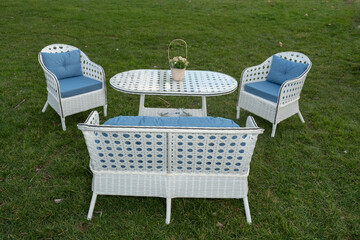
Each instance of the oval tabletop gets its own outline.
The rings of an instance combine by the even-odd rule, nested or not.
[[[171,71],[169,70],[148,70],[144,69],[142,70],[134,70],[118,73],[110,79],[110,84],[114,89],[119,91],[133,94],[156,95],[174,95],[181,96],[179,95],[202,96],[215,96],[228,94],[236,90],[238,83],[233,77],[222,73],[210,71],[188,70],[185,71],[185,76],[183,81],[176,81],[172,80]]]

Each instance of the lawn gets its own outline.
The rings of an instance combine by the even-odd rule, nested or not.
[[[0,6],[0,162],[0,239],[360,239],[360,233],[360,160],[360,19],[360,2],[356,0],[256,0],[252,1],[224,0],[102,0],[55,1],[51,0],[1,0]],[[189,69],[211,70],[225,73],[239,80],[243,70],[247,67],[259,64],[275,53],[285,51],[303,52],[311,59],[313,66],[307,78],[301,95],[300,108],[306,123],[302,124],[296,115],[279,124],[275,138],[270,138],[272,124],[254,115],[257,124],[266,130],[259,138],[252,160],[249,181],[249,201],[253,224],[246,224],[242,199],[174,199],[172,203],[172,220],[170,225],[165,225],[165,198],[99,196],[92,221],[85,220],[91,197],[91,172],[88,166],[89,158],[83,136],[76,125],[85,121],[90,111],[66,117],[67,131],[62,131],[59,117],[53,109],[41,112],[47,95],[44,74],[37,60],[37,54],[45,46],[54,43],[64,43],[78,47],[105,70],[107,85],[108,117],[101,116],[101,121],[120,115],[138,115],[139,96],[120,93],[110,87],[109,78],[119,72],[134,69],[168,69],[167,46],[171,39],[184,38],[188,44]],[[229,118],[243,126],[248,112],[241,110],[241,119],[235,120],[237,93],[208,98],[208,116]],[[201,105],[201,98],[165,97],[152,96],[147,103],[152,106],[196,108]]]

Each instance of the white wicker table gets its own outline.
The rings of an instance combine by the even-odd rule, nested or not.
[[[134,70],[118,73],[110,79],[110,85],[116,90],[121,92],[140,95],[139,116],[207,116],[206,101],[206,96],[216,96],[228,94],[236,90],[238,83],[234,78],[225,74],[211,71],[186,70],[184,80],[182,81],[172,81],[171,70]],[[202,109],[186,109],[164,108],[152,108],[144,106],[146,95],[188,96],[202,96]]]

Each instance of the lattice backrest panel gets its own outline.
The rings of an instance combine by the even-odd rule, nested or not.
[[[171,167],[171,172],[182,173],[200,173],[233,174],[248,174],[249,166],[258,134],[253,134],[244,132],[235,134],[223,134],[219,133],[215,134],[206,134],[200,133],[196,134],[182,133],[170,133],[170,142],[171,146],[170,149],[172,158]]]
[[[41,52],[48,53],[59,53],[71,51],[75,50],[78,48],[69,45],[61,44],[53,44],[43,48],[38,55],[38,59],[42,67],[44,68],[45,67],[46,68],[42,58]],[[50,91],[53,92],[57,92],[57,85],[54,84],[56,83],[50,80],[54,77],[53,76],[56,78],[56,76],[54,75],[52,76],[44,69],[43,68],[44,71],[45,77],[47,81],[47,85]]]
[[[306,64],[311,64],[311,62],[309,58],[305,55],[301,53],[295,52],[280,52],[282,53],[277,53],[276,55],[284,59],[295,62]]]
[[[103,77],[104,78],[102,69],[96,64],[91,61],[90,60],[85,53],[83,53],[80,49],[80,55],[81,67],[83,75],[94,79],[103,80]],[[73,46],[62,44],[52,44],[42,49],[41,52],[52,53],[60,53],[67,52],[79,49]],[[41,62],[43,62],[41,54],[39,54],[39,58]]]
[[[139,127],[113,126],[99,125],[99,115],[97,111],[93,111],[83,125],[78,123],[78,128],[83,132],[90,157],[90,164],[92,171],[106,171],[111,172],[126,171],[130,172],[135,171],[143,172],[174,173],[178,174],[187,173],[202,174],[200,173],[225,174],[239,174],[243,175],[248,173],[251,159],[254,150],[258,135],[263,133],[263,129],[257,127],[256,123],[253,118],[249,116],[246,121],[246,128],[228,128],[224,129],[212,128],[183,128],[161,127]]]
[[[58,53],[67,52],[79,49],[73,46],[62,44],[53,44],[48,46],[47,46],[41,50],[41,52],[50,53]]]
[[[272,56],[271,56],[262,63],[262,64],[255,66],[247,68],[243,73],[242,78],[242,89],[244,88],[244,84],[251,82],[260,81],[265,81],[270,70],[272,62]],[[291,61],[306,64],[310,64],[311,66],[311,62],[309,58],[305,55],[301,53],[295,52],[282,52],[280,53],[274,54],[284,59]]]
[[[85,136],[90,156],[92,169],[96,171],[133,171],[160,172],[167,171],[166,165],[167,149],[167,140],[166,133],[149,133],[138,131],[140,132],[113,131],[109,132],[84,131]]]

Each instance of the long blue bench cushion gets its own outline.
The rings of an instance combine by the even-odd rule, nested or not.
[[[296,78],[300,76],[307,68],[309,64],[306,64],[295,62],[290,61],[279,57],[275,55],[273,55],[272,64],[268,75],[266,80],[270,82],[275,83],[281,85],[284,81]]]
[[[49,69],[52,73],[54,73],[58,79],[62,79],[72,77],[81,76],[82,74],[80,58],[80,51],[79,49],[68,52],[58,53],[41,53],[43,61],[43,62],[48,70]]]
[[[110,119],[105,122],[104,125],[109,125],[132,126],[156,126],[179,127],[200,127],[221,128],[239,128],[239,126],[232,120],[219,117],[215,118],[211,117],[163,117],[141,116],[119,116]]]
[[[257,96],[276,103],[278,98],[279,90],[281,86],[277,84],[267,81],[262,81],[258,82],[245,84],[244,88],[246,92],[248,92]]]
[[[65,98],[74,96],[86,93],[97,90],[102,88],[102,82],[83,76],[79,76],[77,77],[72,77],[59,80],[60,90],[62,99],[63,98]]]

